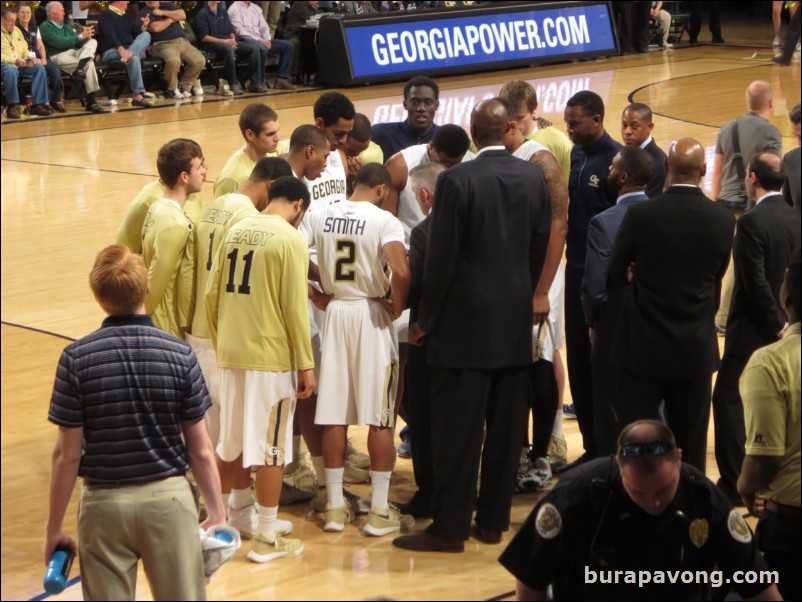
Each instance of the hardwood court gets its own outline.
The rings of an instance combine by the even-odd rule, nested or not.
[[[278,110],[284,138],[299,124],[311,122],[317,91],[227,99],[209,95],[199,104],[166,105],[149,111],[125,111],[103,116],[80,116],[2,125],[2,152],[2,599],[27,599],[42,593],[43,566],[41,547],[47,505],[50,453],[57,429],[45,420],[57,359],[68,338],[80,337],[97,328],[103,316],[88,290],[87,277],[96,252],[111,242],[128,203],[139,189],[156,178],[155,155],[161,143],[178,136],[196,139],[204,150],[209,171],[203,193],[206,204],[212,199],[212,184],[229,155],[242,144],[236,117],[248,102],[266,102]],[[692,136],[706,145],[711,166],[717,132],[721,125],[744,112],[744,91],[748,83],[759,78],[771,81],[775,92],[774,123],[783,134],[784,152],[795,145],[785,114],[800,98],[800,63],[786,69],[747,59],[753,49],[702,47],[601,61],[438,79],[442,90],[437,122],[468,125],[470,110],[479,99],[494,96],[503,81],[527,78],[538,90],[541,114],[561,129],[564,103],[577,90],[590,89],[602,95],[607,107],[607,131],[620,138],[619,115],[629,100],[648,103],[656,113],[654,137],[665,150],[676,137]],[[305,542],[303,557],[256,566],[244,560],[247,547],[219,572],[209,589],[209,599],[368,599],[380,596],[401,599],[481,599],[509,595],[515,583],[495,561],[503,546],[486,546],[470,540],[463,555],[415,554],[390,547],[390,537],[368,539],[353,525],[340,534],[323,534],[321,520],[302,505],[282,508],[280,516],[294,520],[296,536]],[[401,83],[344,90],[373,122],[402,119]],[[390,499],[406,500],[414,487],[410,461],[399,458]],[[519,526],[536,499],[536,494],[516,496],[512,528]],[[570,459],[581,453],[581,440],[575,422],[565,421]],[[75,535],[76,493],[65,526]],[[57,599],[81,599],[80,586],[75,584]],[[707,473],[715,477],[711,430]],[[365,448],[365,429],[355,429],[357,447]],[[149,599],[146,581],[140,580],[139,599]],[[367,486],[354,486],[356,493],[368,494]]]

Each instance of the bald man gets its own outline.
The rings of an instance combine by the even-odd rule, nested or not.
[[[609,275],[610,289],[616,291],[631,281],[632,293],[622,311],[613,345],[611,362],[618,368],[618,389],[615,407],[620,424],[627,424],[637,419],[658,418],[658,406],[665,399],[665,413],[688,463],[704,472],[707,430],[710,410],[712,373],[719,369],[719,354],[713,318],[718,305],[721,281],[728,266],[735,221],[732,215],[719,204],[710,202],[699,186],[706,171],[704,147],[696,140],[685,138],[677,141],[668,152],[668,190],[647,203],[632,206],[623,219],[613,250]]]
[[[773,93],[771,85],[767,82],[758,80],[749,84],[746,91],[747,113],[728,123],[721,129],[717,141],[712,177],[712,198],[734,213],[736,220],[749,205],[745,183],[746,168],[756,154],[767,151],[781,158],[781,138],[779,130],[768,121],[773,113]],[[720,333],[725,332],[731,300],[733,284],[733,275],[731,270],[724,279],[720,306],[716,316],[716,324]],[[736,157],[739,152],[741,156],[740,162]]]
[[[477,519],[472,533],[482,543],[497,544],[509,526],[510,509],[520,446],[525,434],[529,389],[528,371],[532,360],[533,297],[543,268],[550,233],[551,213],[548,188],[542,168],[508,154],[504,146],[505,136],[515,124],[508,119],[507,109],[493,98],[476,104],[471,115],[471,136],[480,150],[475,160],[449,168],[438,178],[423,276],[418,322],[428,344],[428,360],[431,367],[432,430],[439,435],[433,443],[434,478],[433,523],[424,531],[394,540],[396,547],[420,551],[461,552],[471,531],[471,517],[475,506]],[[480,459],[483,467],[478,504],[474,504]]]

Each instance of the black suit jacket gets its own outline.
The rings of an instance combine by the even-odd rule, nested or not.
[[[801,245],[802,214],[787,205],[780,193],[765,198],[755,207],[743,215],[739,221],[733,245],[733,260],[735,272],[735,282],[727,326],[727,335],[725,341],[725,355],[732,355],[746,359],[758,348],[774,342],[786,321],[786,317],[781,305],[779,292],[792,252]]]
[[[734,217],[723,207],[707,198],[698,187],[672,186],[668,191],[646,203],[632,205],[623,220],[614,246],[610,269],[610,284],[614,287],[626,286],[626,270],[631,261],[635,262],[632,293],[625,303],[617,328],[613,350],[613,362],[643,378],[693,380],[710,374],[718,368],[719,358],[714,318],[719,302],[721,280],[728,265],[735,222]]]
[[[410,309],[410,324],[418,321],[418,317],[423,277],[423,271],[431,224],[431,218],[428,216],[413,228],[410,234],[410,245],[408,256],[411,274],[411,281],[407,299],[407,305]]]
[[[424,267],[419,323],[428,336],[429,362],[432,366],[486,370],[531,364],[532,354],[532,298],[544,263],[550,230],[551,214],[548,191],[542,169],[500,149],[481,152],[475,160],[460,164],[442,173],[438,179]]]
[[[666,155],[653,139],[650,142],[644,149],[650,154],[654,161],[654,174],[647,187],[645,192],[649,198],[653,198],[663,193],[663,190],[667,174],[665,166]]]
[[[802,151],[799,146],[785,154],[783,161],[786,177],[786,181],[783,187],[783,193],[788,204],[798,211],[802,208],[802,202],[800,198],[802,191]]]

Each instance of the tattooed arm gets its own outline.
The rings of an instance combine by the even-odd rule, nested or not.
[[[544,173],[550,197],[552,220],[547,255],[541,276],[535,291],[534,304],[535,322],[539,323],[548,318],[550,307],[548,294],[562,258],[568,226],[567,221],[568,192],[567,185],[559,163],[550,151],[543,150],[536,153],[530,158],[530,162],[540,167]]]

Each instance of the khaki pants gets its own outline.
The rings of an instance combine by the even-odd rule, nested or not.
[[[93,60],[97,49],[97,39],[90,39],[78,49],[72,49],[64,51],[47,58],[57,65],[63,71],[71,75],[77,68],[79,61],[85,58],[91,59],[87,65],[85,81],[84,81],[87,93],[92,93],[97,92],[100,88],[97,74]]]
[[[134,600],[135,595],[138,559],[141,558],[155,600],[206,600],[203,558],[200,543],[197,510],[188,480],[183,475],[140,485],[112,486],[84,486],[79,514],[78,534],[83,596],[85,600]]]
[[[180,85],[189,88],[198,77],[206,64],[205,58],[199,50],[190,44],[186,38],[179,38],[171,40],[153,43],[149,49],[150,55],[165,60],[164,75],[169,90],[175,90],[179,87],[178,74],[183,60],[188,65],[182,75]]]

